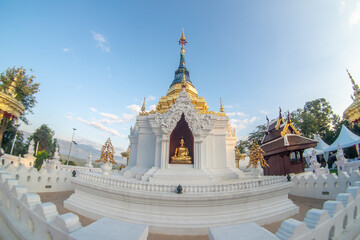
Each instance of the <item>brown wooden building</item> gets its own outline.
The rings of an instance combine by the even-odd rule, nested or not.
[[[293,125],[289,113],[286,123],[284,120],[281,113],[281,109],[277,120],[270,122],[261,143],[261,147],[265,152],[264,158],[270,166],[264,168],[264,175],[286,175],[290,173],[297,173],[304,172],[304,166],[303,151],[308,148],[315,147],[318,143],[311,139],[300,136],[300,132],[296,130]]]

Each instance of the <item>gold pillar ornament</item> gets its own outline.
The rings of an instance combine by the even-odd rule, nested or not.
[[[269,167],[269,166],[265,160],[263,155],[266,153],[261,149],[261,148],[256,141],[255,139],[254,142],[250,150],[250,159],[249,163],[246,168],[253,167],[253,168],[257,168],[260,163],[261,167]]]
[[[144,97],[143,103],[141,108],[141,112],[144,113],[146,109],[145,110],[145,105],[146,97]]]
[[[224,111],[224,107],[223,106],[221,96],[220,99],[220,112],[223,113]]]
[[[115,152],[110,139],[109,137],[103,146],[101,150],[101,154],[100,159],[95,161],[95,162],[108,163],[114,164],[117,165],[117,164],[114,160],[114,156]]]

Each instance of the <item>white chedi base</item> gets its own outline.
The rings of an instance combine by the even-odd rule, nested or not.
[[[221,226],[252,221],[262,224],[267,224],[287,218],[298,212],[298,207],[287,198],[293,184],[287,181],[283,176],[265,176],[259,179],[249,176],[246,180],[234,179],[226,181],[219,181],[215,184],[181,184],[183,191],[182,195],[176,193],[177,184],[155,183],[139,181],[115,175],[105,176],[100,174],[80,172],[78,177],[71,179],[76,192],[63,203],[66,208],[92,219],[99,219],[104,216],[124,221],[149,225],[149,231],[155,233],[178,235],[207,235],[209,226]]]
[[[111,164],[107,162],[107,163],[101,165],[100,167],[103,173],[103,175],[107,176],[108,175],[111,173],[112,168],[112,164]]]

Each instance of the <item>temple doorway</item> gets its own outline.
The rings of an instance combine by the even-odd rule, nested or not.
[[[194,155],[193,151],[194,147],[194,140],[193,135],[189,127],[187,122],[186,122],[184,114],[182,114],[181,117],[176,126],[170,135],[169,163],[172,164],[193,164],[194,162]],[[188,150],[188,156],[192,159],[188,161],[174,161],[171,157],[175,156],[176,148],[180,147],[180,143],[181,139],[184,139],[184,145]]]

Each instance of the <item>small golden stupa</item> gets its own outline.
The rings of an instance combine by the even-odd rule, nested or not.
[[[25,108],[22,103],[16,100],[16,86],[18,79],[19,76],[22,70],[22,68],[21,67],[16,76],[7,90],[2,90],[0,93],[0,120],[1,124],[0,131],[0,147],[2,140],[3,134],[9,122],[16,118],[16,120],[24,113],[25,109]],[[1,151],[0,154],[1,156]]]

